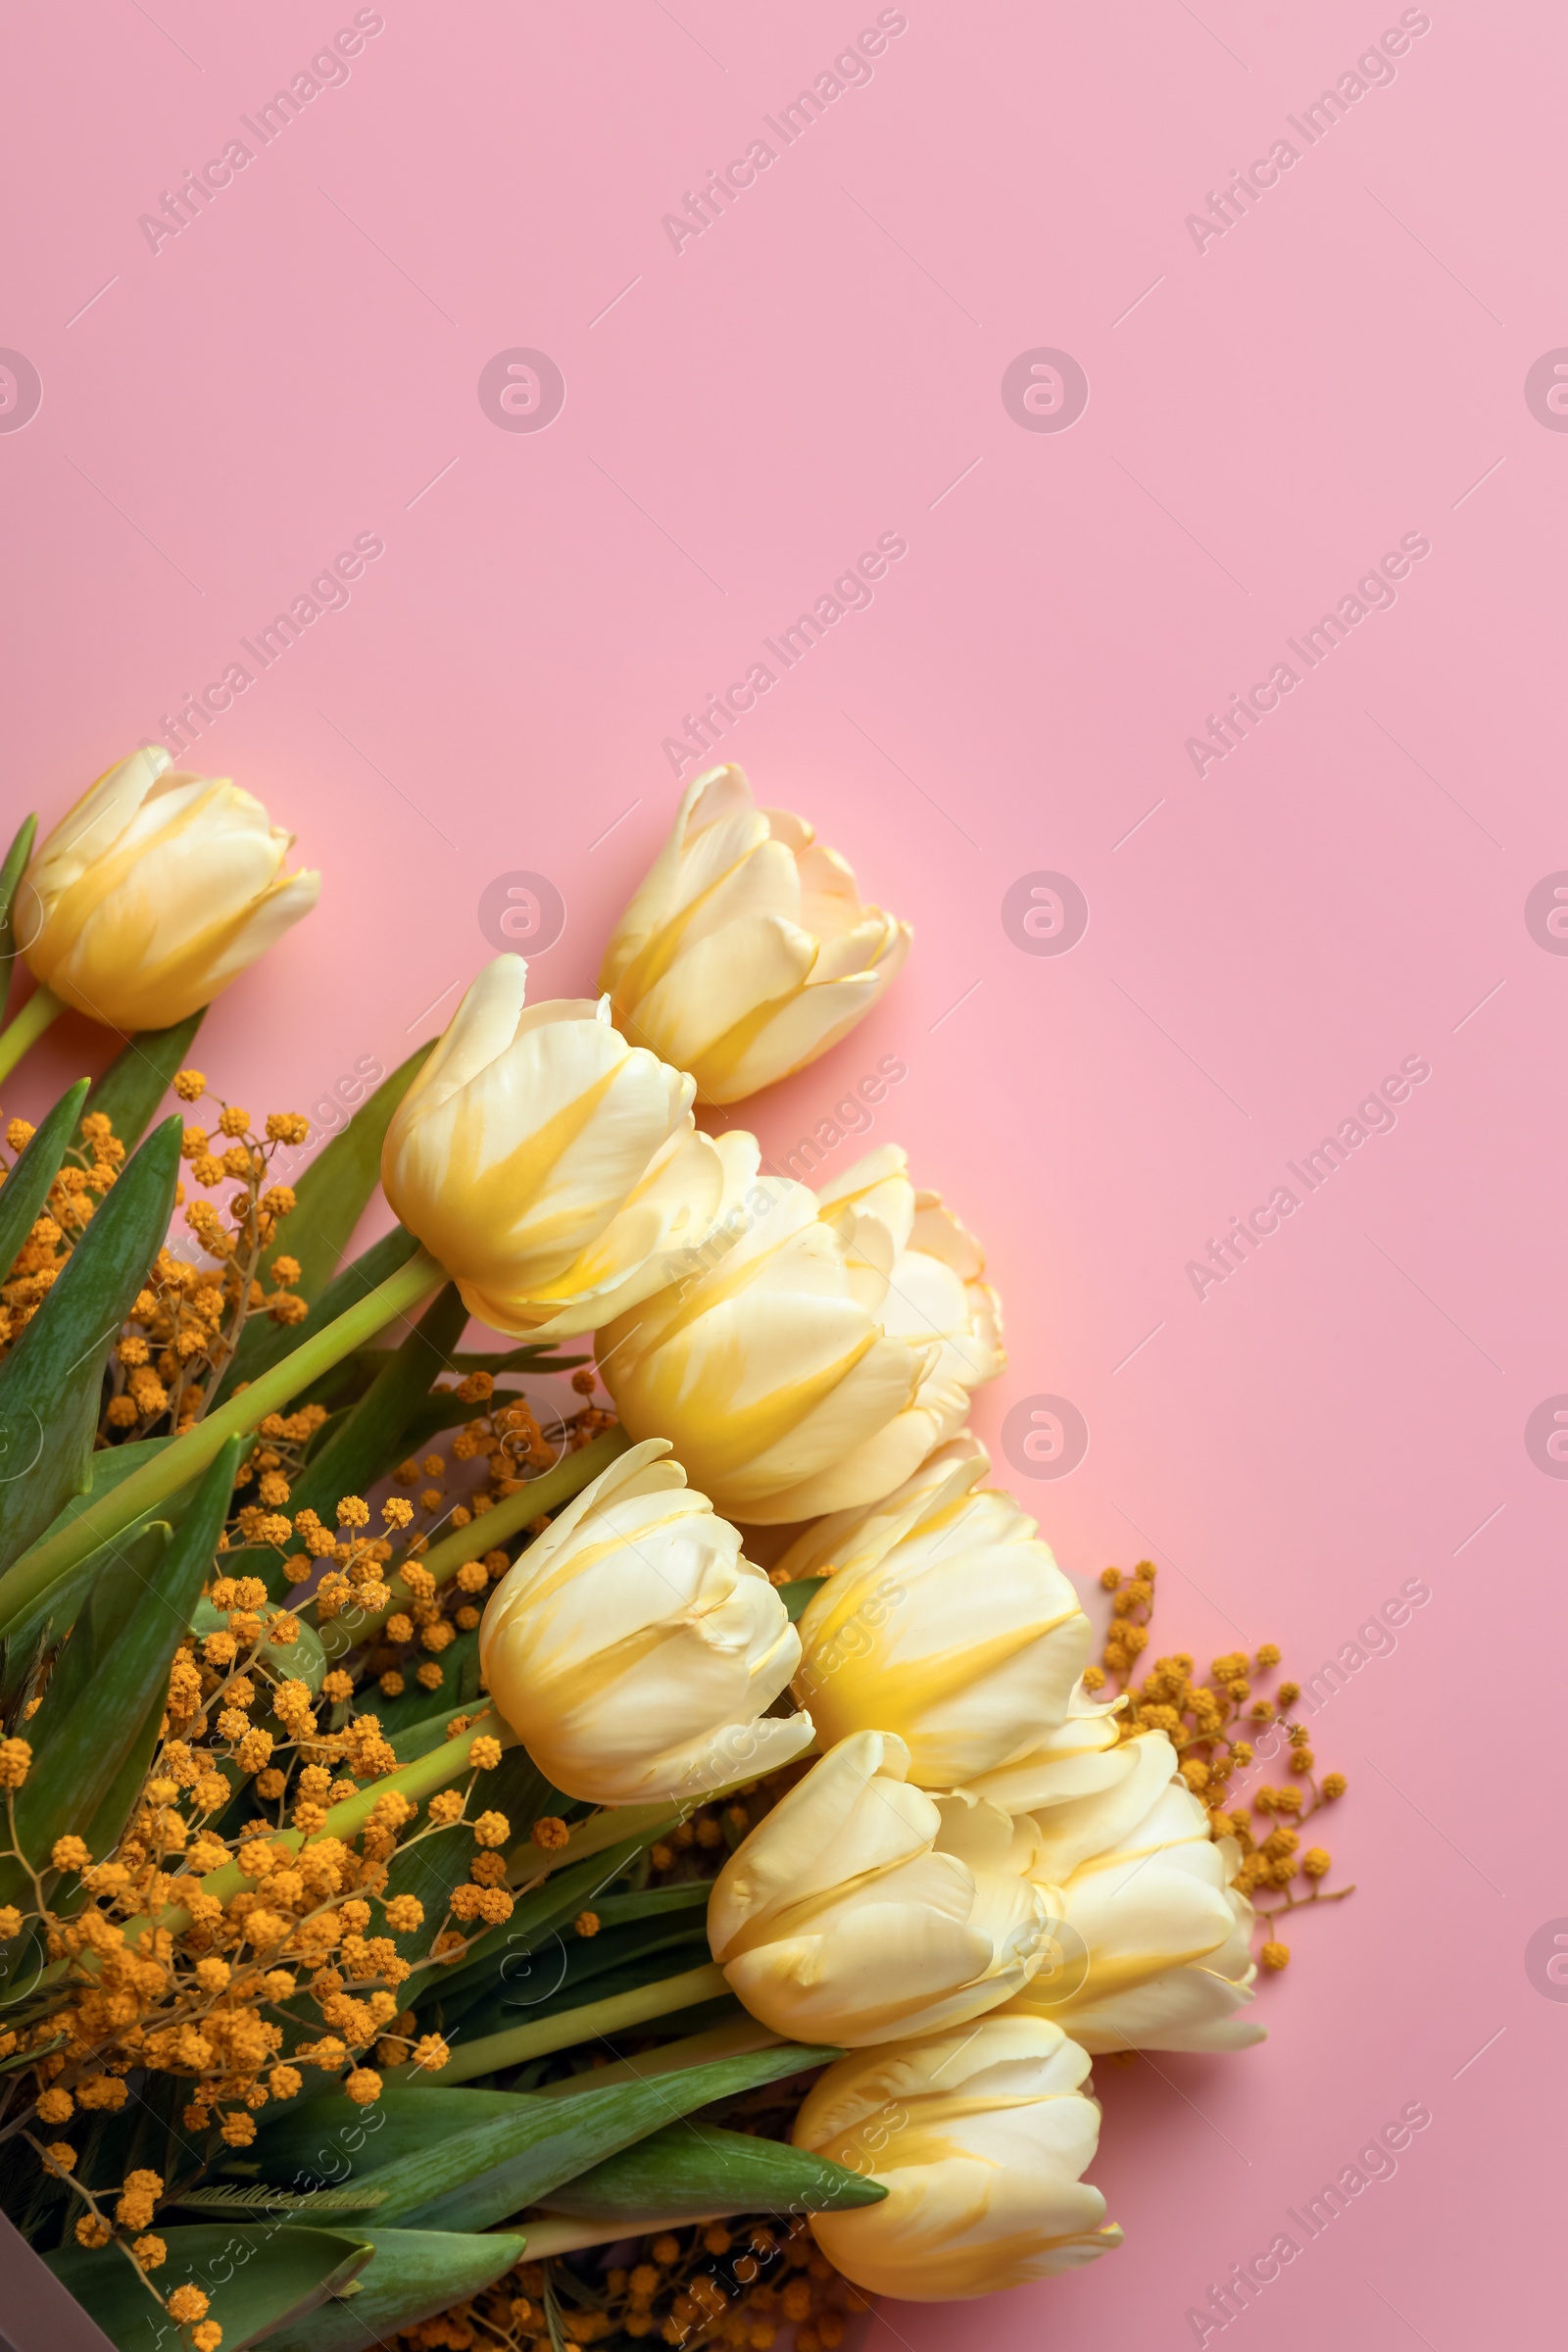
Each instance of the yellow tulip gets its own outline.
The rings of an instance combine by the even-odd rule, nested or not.
[[[864,1731],[839,1742],[764,1815],[719,1874],[708,1908],[709,1942],[733,1990],[756,2018],[792,2038],[864,2045],[976,2017],[1023,1986],[1044,1955],[1046,1897],[1024,1877],[1034,1839],[993,1807],[934,1799],[907,1783],[905,1744],[890,1735]]]
[[[779,1564],[790,1576],[832,1571],[799,1621],[804,1656],[793,1687],[828,1743],[861,1729],[895,1733],[908,1748],[910,1779],[927,1789],[953,1789],[1039,1750],[1044,1735],[1063,1726],[1092,1642],[1092,1630],[1074,1589],[1012,1497],[998,1490],[976,1490],[989,1465],[983,1452],[953,1457],[951,1446],[886,1500],[860,1512],[840,1514],[808,1533]]]
[[[685,1481],[685,1473],[657,1441],[628,1450],[557,1515],[498,1584],[480,1630],[480,1670],[493,1703],[555,1788],[575,1798],[609,1806],[701,1795],[750,1774],[770,1772],[799,1754],[813,1738],[810,1715],[762,1719],[799,1659],[799,1638],[766,1575],[741,1555],[741,1539]]]
[[[1253,1998],[1252,1906],[1231,1884],[1241,1859],[1235,1839],[1212,1840],[1204,1808],[1177,1775],[1177,1754],[1162,1730],[1139,1734],[1120,1750],[1128,1766],[1114,1783],[1032,1816],[1040,1839],[1030,1874],[1046,1894],[1053,1925],[1047,1960],[1012,2007],[1049,2016],[1091,2052],[1134,2049],[1231,2051],[1264,2038],[1264,2029],[1235,2013]]]
[[[714,1146],[694,1130],[691,1081],[614,1032],[606,1001],[556,1001],[524,1009],[526,964],[508,954],[482,970],[394,1114],[383,1149],[382,1182],[393,1210],[449,1272],[473,1315],[514,1336],[580,1334],[677,1277],[710,1230],[722,1197],[722,1166]]]
[[[1101,2110],[1085,2085],[1090,2058],[1053,2024],[1038,2018],[993,2013],[979,2023],[859,2051],[831,2065],[808,2093],[792,2129],[794,2143],[881,2182],[890,2193],[879,2204],[810,2217],[811,2233],[838,2270],[865,2291],[905,2300],[942,2302],[968,2299],[1080,2267],[1121,2243],[1121,2229],[1104,2223],[1105,2198],[1080,2178],[1097,2151]]]
[[[123,1032],[170,1027],[207,1004],[317,904],[319,874],[280,871],[294,836],[272,826],[262,804],[231,782],[172,769],[167,752],[157,747],[134,753],[102,775],[38,847],[19,888],[16,910],[17,942],[37,981],[63,1004]]]
[[[846,1036],[882,994],[906,958],[910,926],[860,903],[853,872],[840,856],[815,842],[811,826],[789,812],[758,809],[741,769],[720,765],[690,784],[663,849],[620,919],[603,961],[600,986],[612,994],[616,1021],[630,1037],[693,1075],[705,1102],[734,1102],[810,1063]]]
[[[741,1522],[781,1524],[864,1503],[888,1494],[962,1425],[971,1389],[1003,1368],[996,1302],[982,1281],[978,1248],[931,1195],[915,1192],[897,1149],[875,1153],[820,1197],[789,1178],[760,1175],[756,1140],[736,1130],[718,1140],[726,1174],[725,1202],[716,1237],[689,1276],[599,1331],[601,1373],[632,1437],[665,1436],[716,1509]]]

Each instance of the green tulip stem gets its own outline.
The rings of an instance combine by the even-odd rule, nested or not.
[[[720,2059],[748,2054],[782,2044],[787,2037],[744,2014],[704,2032],[601,2067],[589,2068],[564,2079],[535,2087],[533,2097],[564,2098],[615,2084],[682,2071]]]
[[[12,1567],[0,1588],[0,1634],[97,1548],[126,1532],[206,1470],[230,1436],[250,1434],[265,1419],[394,1319],[406,1315],[447,1280],[444,1270],[421,1249],[383,1283],[214,1411],[54,1534],[43,1538]]]
[[[539,1516],[556,1511],[597,1478],[632,1442],[619,1425],[604,1432],[575,1452],[564,1455],[551,1469],[418,1556],[417,1564],[442,1587],[465,1565],[501,1544]],[[391,1597],[383,1608],[367,1616],[351,1608],[318,1628],[329,1661],[375,1637],[398,1610],[407,1608],[415,1597],[397,1572],[388,1581]]]
[[[0,1033],[0,1080],[6,1078],[24,1054],[66,1008],[65,1003],[46,987],[39,985],[11,1022]]]
[[[677,2215],[586,2220],[551,2215],[537,2221],[525,2220],[516,2225],[524,2231],[524,2257],[529,2261],[542,2261],[561,2254],[631,2238],[639,2238],[687,2228],[694,2222],[721,2220],[739,2209],[721,2202],[713,2211],[696,2216],[687,2211]]]
[[[650,2021],[727,1993],[729,1988],[721,1969],[712,1962],[662,1981],[595,2001],[464,2044],[459,2040],[439,2074],[414,2066],[393,2070],[389,2080],[447,2084],[469,2081],[586,2040],[633,2029]]]

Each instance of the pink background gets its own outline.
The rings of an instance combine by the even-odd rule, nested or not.
[[[1558,700],[1567,447],[1525,403],[1526,370],[1562,342],[1561,15],[1544,6],[1433,0],[1429,32],[1312,148],[1285,124],[1401,17],[1392,0],[1009,7],[908,0],[906,31],[712,226],[675,252],[661,220],[877,17],[861,0],[764,8],[636,0],[586,10],[386,0],[383,31],[191,224],[153,251],[137,221],[354,17],[349,5],[60,0],[7,11],[6,288],[0,337],[39,370],[42,408],[1,442],[6,813],[56,816],[98,771],[207,684],[362,531],[386,552],[213,726],[193,761],[257,790],[325,876],[320,911],[210,1017],[200,1061],[251,1107],[313,1106],[366,1056],[391,1066],[443,1017],[488,949],[475,913],[485,884],[515,868],[551,876],[568,910],[535,992],[589,990],[604,933],[668,822],[677,790],[663,742],[885,531],[908,554],[724,739],[765,799],[807,810],[917,938],[895,993],[833,1057],[742,1113],[788,1152],[884,1054],[908,1064],[866,1141],[899,1140],[985,1239],[1007,1310],[1012,1366],[975,1414],[995,1445],[1009,1404],[1048,1392],[1079,1406],[1092,1444],[1072,1476],[1020,1487],[1069,1568],[1160,1561],[1156,1649],[1280,1642],[1310,1673],[1412,1577],[1432,1598],[1324,1710],[1313,1744],[1352,1785],[1327,1835],[1353,1899],[1295,1928],[1293,1968],[1260,1998],[1274,2037],[1250,2055],[1102,2067],[1102,2182],[1128,2242],[1091,2271],[962,2313],[892,2305],[872,2332],[881,2347],[1172,2345],[1196,2340],[1187,2312],[1410,2101],[1433,2123],[1234,2327],[1284,2349],[1542,2339],[1567,2014],[1525,1946],[1568,1908],[1560,1837],[1536,1792],[1562,1776],[1561,1711],[1513,1663],[1556,1660],[1567,1493],[1526,1454],[1526,1416],[1568,1384],[1561,1177],[1564,963],[1526,930],[1526,893],[1568,860]],[[1409,1054],[1432,1065],[1397,1118],[1201,1300],[1184,1267]],[[1432,551],[1241,748],[1198,776],[1184,744],[1408,532]],[[1000,396],[1007,364],[1038,346],[1068,351],[1088,373],[1089,408],[1064,433],[1021,430]],[[499,431],[475,393],[485,363],[518,345],[554,358],[567,398],[546,432]],[[1003,894],[1042,868],[1072,876],[1092,914],[1070,954],[1023,954],[1002,927]],[[1201,253],[1185,217],[1282,135],[1301,160]],[[8,1091],[8,1110],[107,1054],[103,1034],[64,1026]]]

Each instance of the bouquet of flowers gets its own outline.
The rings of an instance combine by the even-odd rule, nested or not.
[[[1121,2239],[1095,2186],[1094,2059],[1249,2044],[1256,1964],[1286,1965],[1273,1914],[1323,1899],[1330,1857],[1300,1830],[1346,1784],[1316,1770],[1289,1683],[1256,1696],[1279,1652],[1146,1659],[1156,1570],[1110,1570],[1102,1656],[1081,1598],[966,1427],[970,1395],[1004,1365],[980,1246],[888,1148],[818,1192],[768,1167],[751,1134],[699,1129],[697,1107],[736,1102],[829,1052],[890,986],[910,942],[799,816],[759,808],[733,766],[698,779],[606,951],[598,1001],[526,1003],[524,962],[505,955],[478,974],[445,1034],[411,1056],[314,1155],[306,1118],[225,1100],[190,1058],[205,1005],[315,904],[318,876],[283,871],[291,841],[234,785],[172,771],[157,751],[111,769],[36,849],[29,819],[0,872],[0,951],[37,983],[0,1037],[1,1077],[66,1006],[127,1036],[105,1074],[4,1132],[0,1264],[0,2208],[119,2347],[220,2352],[637,2343],[836,2346],[866,2294],[958,2300],[1095,2261]],[[397,1222],[358,1256],[349,1247],[378,1179]],[[472,1319],[509,1345],[466,1348]]]

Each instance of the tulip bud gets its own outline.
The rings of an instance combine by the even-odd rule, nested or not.
[[[1063,1724],[1093,1637],[1073,1587],[1011,1496],[998,1490],[974,1491],[989,1465],[983,1452],[960,1454],[949,1448],[876,1507],[839,1514],[807,1534],[780,1564],[791,1575],[832,1571],[799,1621],[804,1657],[795,1682],[796,1695],[809,1705],[824,1743],[872,1727],[898,1735],[909,1751],[909,1777],[922,1788],[953,1789],[1039,1748],[1044,1735]]]
[[[613,1031],[607,1001],[556,1001],[524,1009],[526,964],[507,954],[482,970],[394,1113],[383,1149],[382,1185],[397,1215],[451,1274],[472,1315],[512,1335],[582,1333],[679,1276],[694,1245],[707,1239],[721,1201],[723,1169],[713,1144],[694,1131],[692,1081]]]
[[[558,1515],[499,1582],[481,1622],[480,1670],[494,1705],[553,1786],[572,1797],[610,1806],[702,1794],[786,1763],[811,1742],[810,1715],[760,1719],[788,1682],[801,1653],[798,1636],[766,1575],[741,1555],[739,1535],[686,1485],[684,1471],[658,1441],[628,1450]]]
[[[908,952],[909,926],[860,903],[853,872],[836,853],[814,843],[811,826],[789,812],[758,809],[741,769],[720,765],[688,786],[673,828],[655,864],[629,904],[606,952],[599,985],[612,995],[616,1022],[629,1036],[694,1076],[705,1102],[733,1102],[810,1063],[846,1036],[887,988]]]
[[[791,1522],[888,1495],[963,1424],[970,1390],[1003,1368],[996,1301],[982,1282],[979,1249],[930,1194],[916,1193],[896,1147],[872,1154],[820,1196],[789,1178],[760,1176],[755,1139],[735,1130],[718,1140],[726,1174],[725,1205],[716,1236],[689,1277],[600,1331],[601,1374],[633,1437],[668,1437],[694,1479],[727,1516],[753,1523]]]
[[[19,888],[15,914],[17,942],[36,979],[63,1003],[112,1027],[127,1032],[172,1026],[207,1004],[317,904],[319,874],[279,871],[295,837],[271,825],[263,805],[231,782],[172,769],[168,753],[155,747],[136,752],[102,775],[38,847]]]
[[[907,1750],[897,1737],[866,1731],[840,1741],[788,1791],[742,1843],[716,1880],[708,1914],[709,1942],[732,1988],[755,2018],[794,2039],[863,2045],[976,2017],[1023,1986],[1042,1958],[1047,1899],[1025,1877],[1035,1841],[993,1806],[954,1799],[942,1804],[906,1783]]]
[[[1080,2178],[1097,2149],[1101,2108],[1085,2088],[1089,2056],[1047,2020],[1007,2014],[851,2055],[830,2066],[807,2094],[792,2130],[794,2143],[877,2180],[890,2192],[879,2204],[810,2217],[811,2233],[838,2271],[867,2292],[931,2303],[968,2299],[1082,2266],[1121,2243],[1121,2228],[1104,2224],[1105,2198]]]
[[[1040,1840],[1030,1874],[1046,1894],[1052,1922],[1046,1959],[1011,2009],[1050,2016],[1091,2052],[1130,2049],[1229,2050],[1265,2038],[1265,2029],[1232,2014],[1253,1998],[1252,1905],[1230,1885],[1241,1860],[1235,1839],[1212,1840],[1203,1807],[1177,1775],[1177,1754],[1163,1731],[1139,1734],[1120,1750],[1129,1766],[1115,1783],[1033,1817]]]

